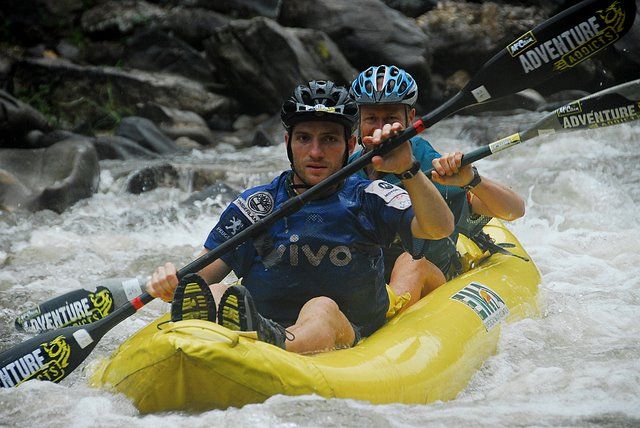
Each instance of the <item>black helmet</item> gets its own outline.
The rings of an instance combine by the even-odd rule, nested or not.
[[[281,119],[286,132],[290,133],[294,125],[302,122],[313,121],[327,121],[339,123],[344,126],[346,145],[357,126],[358,120],[358,107],[349,94],[347,89],[328,80],[314,80],[305,85],[300,85],[296,87],[291,97],[282,104]],[[293,158],[290,144],[287,144],[287,154],[293,168]],[[345,149],[345,155],[343,166],[347,164],[349,152]]]
[[[337,85],[331,81],[316,80],[310,82],[306,85],[300,85],[296,87],[291,97],[282,104],[281,118],[283,125],[288,132],[297,123],[309,121],[330,121],[339,123],[345,126],[349,137],[356,127],[358,116],[358,107],[350,97],[346,88]]]

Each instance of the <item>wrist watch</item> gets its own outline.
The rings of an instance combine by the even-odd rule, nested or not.
[[[407,170],[402,173],[398,174],[394,174],[398,179],[403,180],[407,180],[413,178],[420,170],[421,165],[419,161],[415,160],[414,161],[411,167]]]
[[[473,173],[473,177],[471,181],[466,185],[462,186],[465,191],[469,191],[473,189],[475,187],[481,182],[481,178],[476,167],[474,165],[472,168]]]

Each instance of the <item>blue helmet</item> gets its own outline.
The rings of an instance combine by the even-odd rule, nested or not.
[[[351,97],[355,100],[358,105],[387,104],[402,104],[412,107],[415,105],[418,94],[418,90],[416,82],[410,74],[404,70],[395,66],[380,65],[370,67],[363,71],[358,76],[352,83],[350,90]],[[382,79],[381,89],[379,90],[378,79]]]

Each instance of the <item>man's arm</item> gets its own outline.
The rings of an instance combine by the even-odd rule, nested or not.
[[[418,238],[435,240],[444,238],[452,234],[454,229],[454,216],[437,189],[420,170],[414,177],[401,181],[410,196],[415,216],[411,224],[412,234]],[[410,141],[406,141],[399,147],[383,157],[375,156],[372,160],[372,164],[377,171],[400,174],[410,169],[413,164],[413,158]],[[403,129],[402,124],[397,122],[392,125],[387,124],[381,129],[374,131],[373,135],[363,139],[366,144],[379,145],[384,140],[391,136],[396,134]]]
[[[472,197],[471,204],[473,213],[495,217],[505,220],[511,221],[523,216],[525,212],[525,204],[522,198],[510,189],[505,186],[482,176],[480,183],[471,189]],[[435,170],[432,174],[433,181],[443,185],[464,187],[474,178],[472,165],[461,166],[462,152],[455,153],[445,153],[442,157],[432,160]]]

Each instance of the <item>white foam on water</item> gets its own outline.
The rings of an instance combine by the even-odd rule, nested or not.
[[[489,358],[455,400],[424,405],[376,405],[350,400],[276,396],[261,404],[199,414],[139,415],[125,397],[86,387],[87,372],[79,370],[60,385],[30,382],[15,390],[0,390],[0,420],[9,425],[162,427],[169,426],[420,426],[447,427],[460,424],[479,426],[640,426],[640,230],[636,216],[640,202],[639,125],[626,125],[599,130],[552,135],[527,142],[476,163],[482,174],[508,184],[527,199],[527,215],[509,225],[543,273],[540,294],[542,316],[503,326],[497,354]],[[107,167],[102,173],[101,192],[60,215],[48,212],[17,216],[9,214],[0,215],[0,293],[3,348],[27,338],[12,331],[9,324],[25,304],[41,301],[109,276],[147,276],[154,267],[168,259],[180,265],[193,259],[221,212],[222,205],[208,200],[185,210],[178,203],[189,195],[182,189],[159,189],[139,195],[124,194],[119,181]],[[282,147],[193,152],[185,161],[224,165],[236,184],[246,187],[267,181],[288,164]],[[486,121],[506,130],[504,136],[516,131],[507,127],[533,124],[542,114],[528,114],[496,118],[457,117],[443,122],[426,134],[435,146],[445,151],[474,149],[470,138],[457,136],[462,129],[474,130]],[[167,303],[155,301],[106,335],[89,358],[90,363],[106,356],[135,331],[168,309]]]

